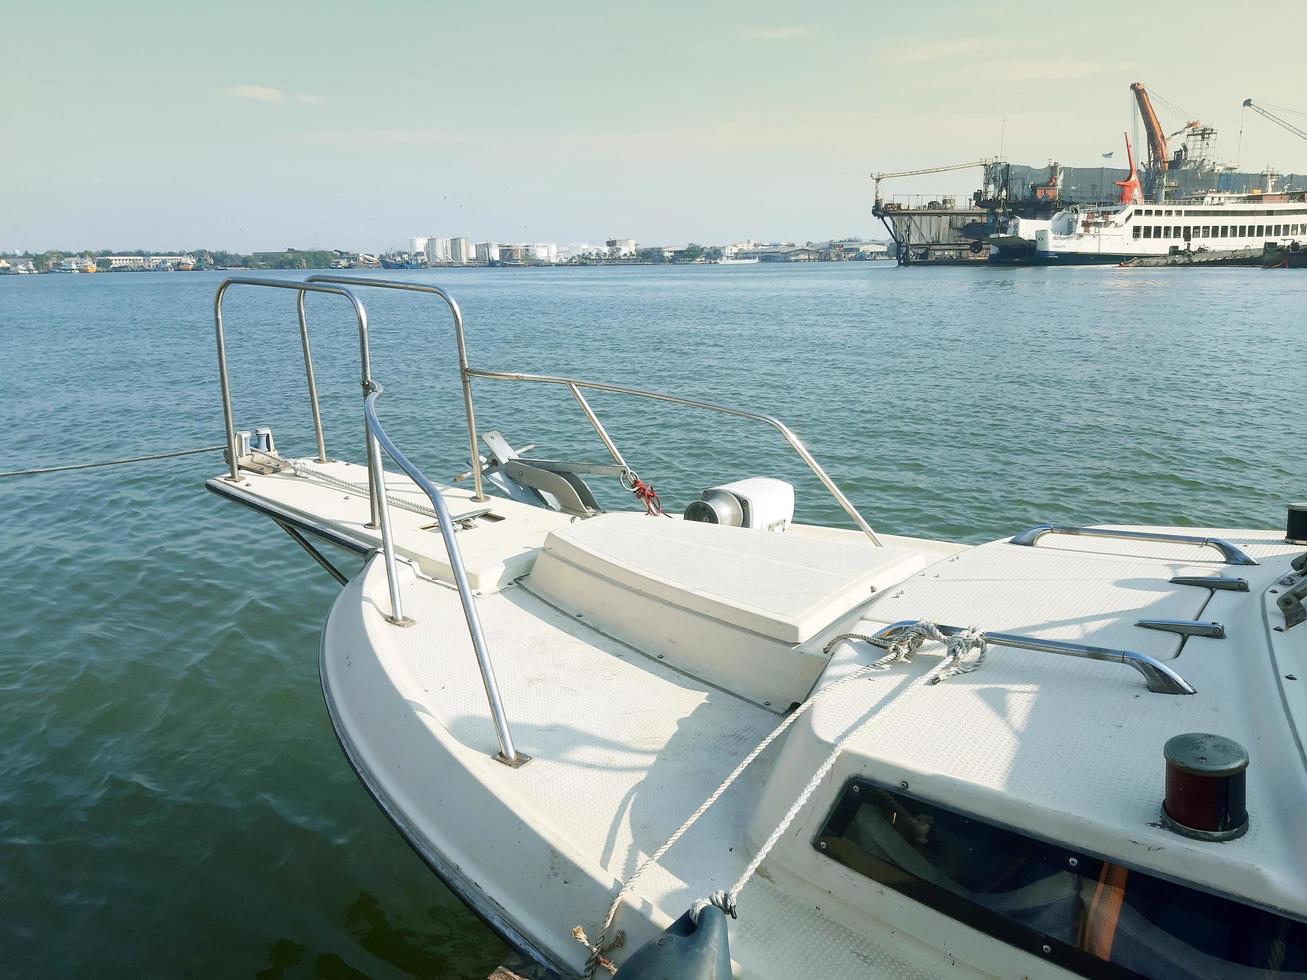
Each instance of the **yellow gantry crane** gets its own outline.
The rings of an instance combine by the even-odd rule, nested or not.
[[[994,161],[982,158],[976,161],[936,167],[898,172],[879,172],[871,174],[875,186],[874,201],[874,208],[879,209],[882,203],[880,187],[881,181],[887,179],[954,171],[976,167],[985,167]]]

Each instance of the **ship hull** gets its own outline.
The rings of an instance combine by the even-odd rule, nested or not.
[[[1118,265],[1140,256],[1128,253],[1107,253],[1035,252],[1026,263],[1013,263],[1040,266],[1106,265]]]

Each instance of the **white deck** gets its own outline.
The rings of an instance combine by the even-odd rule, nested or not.
[[[734,559],[715,555],[721,534],[680,522],[612,514],[583,522],[497,499],[502,521],[471,524],[458,534],[482,592],[477,601],[514,738],[531,761],[516,770],[500,764],[481,679],[440,540],[427,518],[396,511],[409,628],[391,625],[383,564],[375,559],[343,590],[323,636],[323,682],[334,724],[362,779],[421,853],[498,927],[561,969],[577,970],[585,958],[570,932],[578,924],[594,935],[618,886],[779,720],[787,700],[768,705],[760,691],[775,689],[794,701],[878,654],[863,643],[841,642],[827,658],[820,651],[837,631],[872,632],[892,620],[921,619],[1133,650],[1164,660],[1198,689],[1192,697],[1151,693],[1138,673],[1124,665],[992,647],[980,670],[899,696],[936,659],[932,650],[819,702],[641,882],[618,924],[629,934],[621,959],[712,889],[728,887],[840,735],[872,716],[741,897],[730,945],[741,976],[1061,976],[1053,965],[979,934],[831,861],[812,846],[814,836],[845,780],[856,774],[1045,838],[1302,917],[1307,916],[1307,772],[1294,716],[1306,720],[1307,627],[1283,633],[1271,590],[1299,552],[1271,532],[1217,531],[1263,563],[1228,567],[1210,548],[1051,536],[1032,549],[999,542],[973,549],[894,538],[882,553],[851,532],[796,527],[787,543],[754,531]],[[1162,743],[1184,731],[1214,731],[1248,747],[1249,834],[1215,846],[1179,837],[1156,826],[1163,789]],[[282,475],[228,488],[370,541],[365,500]],[[1226,626],[1226,640],[1187,638],[1135,626],[1143,618],[1214,619]],[[1247,594],[1169,584],[1172,575],[1234,574],[1249,580]],[[685,626],[680,614],[706,626],[700,650],[659,646]],[[824,596],[784,590],[786,554],[795,575],[825,582]],[[591,579],[557,579],[554,559]],[[773,602],[754,590],[769,578],[780,590]],[[630,624],[643,616],[661,630],[641,632]],[[470,494],[449,493],[457,514]]]
[[[945,561],[872,602],[859,630],[872,632],[889,621],[920,618],[1135,650],[1164,659],[1198,690],[1192,697],[1151,694],[1138,673],[1121,664],[1079,660],[993,646],[982,668],[895,701],[907,680],[928,669],[934,658],[886,673],[854,693],[841,692],[816,705],[799,736],[788,741],[778,767],[801,771],[817,765],[834,739],[872,713],[874,718],[833,771],[831,786],[867,771],[889,785],[907,781],[915,794],[1008,825],[1037,828],[1041,836],[1255,902],[1307,915],[1306,774],[1299,733],[1285,709],[1285,696],[1297,695],[1298,680],[1287,680],[1270,657],[1269,637],[1295,641],[1298,664],[1307,652],[1307,634],[1274,633],[1282,619],[1265,593],[1287,569],[1287,557],[1303,552],[1270,532],[1215,531],[1264,563],[1234,569],[1191,547],[1070,538],[1058,542],[1089,547],[1029,548],[996,541]],[[1170,736],[1188,731],[1212,731],[1246,745],[1252,760],[1248,775],[1249,834],[1218,846],[1181,837],[1158,826],[1163,788],[1163,745]],[[1227,639],[1180,638],[1134,626],[1143,616],[1214,620],[1226,626]],[[1250,581],[1250,592],[1218,592],[1167,583],[1173,575],[1235,574]],[[749,837],[759,840],[793,799],[790,791],[776,782],[756,817]],[[864,880],[841,870],[836,894],[869,911],[877,905]],[[798,874],[816,874],[812,849],[797,841],[774,855]],[[842,643],[826,680],[835,680],[868,658],[866,646]],[[1125,551],[1161,553],[1160,558],[1105,556],[1104,545]]]
[[[584,950],[569,935],[578,924],[595,934],[619,883],[664,840],[779,719],[773,713],[665,667],[553,610],[518,586],[478,601],[517,747],[532,760],[516,771],[494,762],[495,739],[456,593],[436,583],[413,581],[404,592],[417,626],[402,630],[385,623],[374,604],[365,603],[367,641],[347,621],[359,607],[356,589],[384,604],[385,582],[380,563],[374,561],[361,581],[351,584],[338,603],[324,648],[324,673],[339,728],[350,735],[355,763],[401,806],[428,845],[474,871],[477,884],[573,972],[584,963]],[[961,977],[978,973],[952,965],[946,954],[891,931],[843,927],[817,911],[822,893],[801,881],[781,889],[761,876],[745,893],[742,917],[730,926],[734,959],[767,966],[741,976],[857,976],[934,977],[947,967]],[[771,762],[765,756],[640,883],[639,902],[656,907],[653,926],[629,912],[618,921],[631,935],[625,954],[712,888],[729,886],[749,857],[742,840]],[[467,786],[451,782],[451,763],[473,775]],[[813,944],[793,942],[794,929],[815,938]],[[506,820],[497,807],[511,808],[517,819]]]
[[[470,489],[436,484],[457,526],[460,517],[490,509],[490,517],[473,518],[476,534],[461,534],[460,548],[473,591],[490,593],[529,571],[544,537],[555,528],[566,526],[571,519],[566,515],[499,497],[476,502]],[[327,480],[285,472],[264,475],[242,469],[242,481],[236,484],[221,476],[208,480],[208,488],[244,503],[324,527],[361,550],[372,550],[381,547],[380,529],[370,526],[370,511],[366,492],[344,490]],[[397,554],[417,561],[426,574],[452,582],[448,557],[433,516],[391,506],[390,515]],[[309,467],[336,480],[362,487],[367,483],[366,467],[334,459],[325,463],[310,462]],[[403,473],[386,472],[388,496],[428,508],[427,496]]]

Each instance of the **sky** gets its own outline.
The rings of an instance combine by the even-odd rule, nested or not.
[[[652,244],[885,236],[871,214],[872,173],[964,162],[1001,153],[1015,163],[1096,166],[1132,126],[1130,83],[1139,80],[1220,132],[1218,150],[1247,169],[1307,173],[1307,143],[1240,106],[1246,96],[1307,112],[1307,1],[1271,0],[1244,9],[1227,3],[869,2],[516,2],[138,2],[0,0],[0,250],[225,248],[244,252],[288,247],[380,250],[420,234],[502,241],[598,242],[615,236]],[[885,183],[886,193],[967,193],[979,184],[978,169]]]

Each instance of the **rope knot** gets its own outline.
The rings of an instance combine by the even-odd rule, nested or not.
[[[689,911],[691,921],[697,925],[702,911],[710,906],[715,906],[733,919],[738,918],[735,900],[731,893],[720,889],[712,891],[707,898],[702,898],[693,903]]]
[[[945,656],[943,662],[933,670],[929,683],[933,685],[956,674],[969,673],[981,666],[987,650],[987,641],[984,632],[975,627],[969,627],[943,639],[945,646]],[[963,659],[974,650],[976,655],[970,660]]]
[[[671,516],[665,515],[658,495],[651,484],[646,483],[637,477],[632,477],[631,491],[644,505],[649,516]]]

